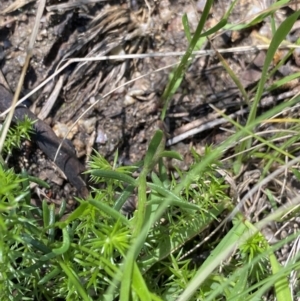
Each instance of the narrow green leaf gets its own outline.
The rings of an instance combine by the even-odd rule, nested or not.
[[[282,6],[283,6],[289,2],[291,0],[282,0],[281,1],[277,1],[277,2],[272,4],[269,8],[265,10],[251,21],[247,23],[235,25],[229,24],[226,27],[225,25],[225,29],[230,30],[241,30],[246,28],[251,27],[263,21],[269,16],[273,14],[275,12]]]
[[[28,177],[29,181],[35,183],[44,188],[49,189],[50,189],[50,185],[47,182],[43,181],[40,179],[39,178],[28,175]]]
[[[60,206],[56,219],[57,221],[61,221],[60,220],[64,214],[66,209],[66,201],[67,200],[63,199],[62,198]]]
[[[48,273],[38,281],[38,285],[42,285],[46,284],[52,279],[56,277],[61,271],[60,267],[56,267],[49,273]]]
[[[42,203],[43,217],[43,223],[45,228],[47,228],[49,226],[50,216],[50,211],[47,203],[45,199],[44,199]]]
[[[201,266],[198,270],[197,273],[191,281],[186,289],[181,295],[178,299],[178,301],[185,301],[190,300],[198,288],[203,282],[220,263],[227,258],[234,248],[235,245],[241,237],[248,229],[243,222],[237,222],[234,226],[226,235],[212,252],[210,255]]]
[[[174,199],[174,200],[171,201],[170,206],[175,206],[180,208],[184,210],[189,210],[198,211],[200,210],[199,206],[198,206],[194,204],[183,201],[182,200],[180,201]],[[147,203],[148,205],[157,204],[162,204],[160,203],[164,201],[164,199],[156,199],[152,200]]]
[[[182,21],[186,37],[189,43],[191,42],[191,34],[189,25],[188,20],[187,14],[185,13],[182,18]]]
[[[59,263],[62,269],[65,273],[66,275],[69,279],[72,284],[73,284],[75,291],[79,292],[78,293],[84,301],[90,301],[92,300],[88,295],[81,283],[78,277],[74,271],[70,266],[66,264],[61,260]]]
[[[52,252],[57,255],[61,255],[65,253],[69,250],[70,246],[69,228],[68,226],[62,229],[63,237],[63,241],[60,247],[52,249]]]
[[[50,242],[54,242],[55,236],[55,230],[54,225],[56,220],[55,211],[55,206],[56,205],[52,204],[49,207],[49,222],[48,226],[49,226],[48,234],[48,238]]]
[[[265,62],[262,71],[261,78],[258,85],[257,90],[253,104],[252,103],[251,108],[247,122],[247,126],[255,119],[258,106],[260,100],[264,89],[265,84],[267,80],[267,75],[268,69],[278,48],[290,31],[292,27],[300,15],[300,11],[297,11],[291,15],[284,20],[280,25],[277,30],[271,42],[267,52]],[[248,146],[252,143],[250,139],[247,144]]]
[[[134,265],[132,277],[132,285],[134,289],[140,300],[146,301],[150,301],[152,300],[151,295],[148,289],[144,279],[136,263]]]
[[[274,82],[267,90],[268,91],[272,91],[290,82],[291,81],[300,77],[300,72],[295,72],[297,73],[294,73]]]
[[[209,214],[204,217],[199,214],[199,217],[194,219],[185,221],[185,227],[175,233],[169,237],[169,240],[160,240],[158,246],[150,252],[144,255],[139,257],[138,264],[144,273],[148,270],[156,263],[160,261],[177,250],[188,241],[203,231],[211,222],[215,220],[215,217],[222,213],[224,210],[224,205],[217,205],[216,208],[212,208]]]
[[[51,252],[51,249],[48,247],[43,243],[42,242],[32,238],[32,237],[25,233],[20,237],[24,240],[25,243],[29,244],[35,248],[36,249],[40,251],[44,254]]]
[[[162,119],[164,119],[166,113],[167,107],[172,96],[175,92],[174,87],[176,84],[182,77],[188,64],[189,58],[191,57],[192,53],[195,48],[198,41],[199,41],[199,37],[201,33],[202,32],[207,19],[214,1],[212,0],[207,0],[200,19],[194,34],[187,50],[182,58],[180,63],[176,69],[173,76],[172,77],[163,94],[162,98],[164,101],[164,105],[162,113]]]
[[[120,172],[109,170],[91,170],[89,173],[94,176],[100,177],[117,180],[121,181],[128,184],[136,186],[137,184],[136,180],[133,178],[125,174],[120,173]]]
[[[287,277],[283,275],[276,281],[274,285],[275,289],[276,300],[279,301],[292,301],[292,294],[289,287],[289,283]],[[269,256],[272,272],[274,275],[283,269],[273,252]]]
[[[88,203],[86,202],[82,202],[79,206],[78,208],[77,208],[68,216],[66,220],[62,222],[58,222],[57,225],[62,228],[66,227],[69,224],[73,221],[77,219],[83,215],[86,214],[86,210],[88,207]]]
[[[48,261],[61,255],[65,253],[69,250],[70,244],[69,227],[67,226],[63,228],[63,241],[60,246],[61,247],[55,248],[53,248],[49,253],[44,255],[39,258],[41,262],[42,261]]]
[[[171,191],[164,187],[163,186],[150,183],[146,184],[152,189],[162,195],[166,197],[170,197],[172,200],[176,200],[180,202],[185,202],[182,199]]]
[[[116,201],[114,206],[114,210],[119,211],[121,211],[120,210],[128,198],[133,192],[135,188],[136,187],[132,185],[128,185],[123,191],[120,195]]]
[[[97,201],[93,199],[88,199],[87,202],[98,209],[99,210],[105,212],[107,215],[112,217],[116,219],[117,220],[119,220],[126,225],[129,225],[129,222],[127,218],[117,211],[111,207],[104,203],[100,201]]]
[[[121,282],[120,295],[120,300],[124,301],[128,301],[131,300],[131,290],[132,276],[135,263],[134,260],[134,253],[132,252],[130,253],[128,253],[127,257],[125,260],[123,273],[123,277]]]
[[[160,187],[163,187],[163,184],[159,178],[154,171],[153,173],[152,171],[151,175],[151,179],[153,183],[154,184]]]
[[[149,144],[147,152],[145,156],[144,164],[144,168],[150,171],[151,167],[153,164],[155,160],[155,156],[157,153],[158,152],[163,150],[159,149],[161,143],[163,138],[163,132],[160,130],[158,130],[154,135]]]
[[[240,298],[239,296],[244,292],[247,287],[248,275],[248,269],[239,268],[240,272],[239,274],[238,272],[238,277],[236,282],[232,290],[230,290],[230,297],[227,299],[231,298],[233,299]]]
[[[224,19],[224,18],[219,21],[221,22],[219,22],[214,26],[208,30],[201,34],[200,34],[199,38],[206,37],[215,33],[219,30],[225,26],[226,26],[227,22],[227,19]]]
[[[183,158],[182,157],[178,152],[174,151],[163,151],[162,153],[161,151],[160,157],[165,157],[180,160],[178,161],[183,161]]]

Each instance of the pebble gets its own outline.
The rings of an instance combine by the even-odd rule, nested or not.
[[[91,134],[95,128],[96,122],[97,122],[97,118],[95,117],[90,118],[85,120],[80,120],[78,123],[79,125],[83,127],[86,132],[86,133]]]
[[[126,94],[128,95],[125,95],[124,101],[124,105],[127,106],[129,106],[135,103],[136,101],[136,99],[130,95]]]
[[[23,67],[25,63],[25,55],[18,55],[16,58],[20,66]]]
[[[96,143],[103,144],[105,144],[107,142],[108,138],[106,133],[105,133],[101,128],[97,130],[97,132]]]
[[[68,133],[67,139],[71,140],[78,131],[78,127],[75,126],[69,133],[70,128],[71,127],[63,123],[58,122],[53,126],[53,130],[58,137],[61,138],[65,138],[65,137]]]
[[[64,186],[64,191],[67,195],[68,194],[70,193],[72,189],[70,184],[68,183],[67,182]]]

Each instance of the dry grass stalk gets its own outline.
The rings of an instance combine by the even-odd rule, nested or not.
[[[12,105],[4,126],[2,132],[0,139],[0,153],[2,153],[2,151],[5,139],[13,117],[15,106],[16,108],[18,98],[19,98],[25,77],[30,61],[32,54],[32,52],[37,35],[40,22],[44,9],[46,1],[47,0],[41,0],[38,7],[37,11],[36,16],[34,27],[32,31],[29,43],[27,50],[24,66],[23,66],[19,81],[12,101]]]

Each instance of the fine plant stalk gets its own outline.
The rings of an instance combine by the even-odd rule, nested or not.
[[[145,217],[147,196],[146,192],[147,186],[146,178],[148,174],[154,166],[158,161],[160,154],[164,149],[165,145],[165,140],[163,136],[163,132],[159,129],[155,134],[151,141],[147,152],[145,157],[143,169],[139,177],[138,184],[138,206],[136,216],[136,223],[133,234],[133,241],[135,241],[141,233],[144,225],[145,228]],[[137,251],[128,253],[126,260],[124,264],[124,274],[123,276],[125,280],[121,282],[121,289],[120,294],[121,300],[129,300],[130,296],[131,281],[132,277],[139,277],[135,274],[140,273],[135,261],[139,250],[135,250]],[[145,235],[144,239],[147,237]]]
[[[11,109],[6,119],[5,125],[4,126],[1,132],[0,141],[0,155],[2,152],[3,148],[5,139],[11,123],[16,105],[18,99],[22,88],[25,77],[29,64],[32,54],[32,52],[38,31],[39,24],[43,13],[46,2],[46,0],[40,0],[38,8],[36,18],[33,30],[31,35],[30,40],[27,51],[24,65],[22,69],[21,75],[19,79],[16,91],[13,98],[12,103]]]
[[[252,103],[248,119],[246,124],[248,125],[254,121],[256,117],[257,113],[258,105],[264,90],[264,88],[268,78],[267,76],[269,67],[278,48],[290,31],[293,25],[296,21],[300,15],[300,11],[297,11],[290,16],[285,19],[278,28],[276,32],[273,37],[268,50],[267,50],[265,62],[262,71],[261,78],[258,84],[257,90],[255,95],[254,102]],[[241,144],[241,151],[243,151],[251,146],[252,140],[253,139],[249,139]]]
[[[180,63],[178,67],[177,67],[171,80],[167,86],[164,92],[162,97],[165,103],[164,102],[164,107],[162,113],[162,119],[166,118],[165,117],[166,112],[168,104],[174,92],[174,88],[178,79],[181,77],[188,64],[188,62],[197,43],[203,30],[205,23],[208,17],[209,13],[214,1],[212,0],[207,0],[201,17],[196,29],[195,33],[192,38],[187,50],[182,58]]]

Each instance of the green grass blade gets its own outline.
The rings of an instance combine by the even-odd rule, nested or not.
[[[52,271],[46,274],[43,278],[39,280],[38,285],[44,285],[46,284],[54,278],[61,272],[61,268],[59,267],[55,267]]]
[[[50,211],[47,203],[45,199],[44,199],[42,203],[43,217],[43,223],[45,228],[49,226],[50,216]]]
[[[226,70],[230,77],[236,85],[240,91],[247,104],[249,104],[249,100],[248,95],[243,85],[239,79],[235,74],[226,61],[220,53],[215,49],[216,51],[216,55],[217,55],[225,70]],[[213,44],[212,45],[213,47]]]
[[[144,165],[144,169],[147,174],[152,168],[154,164],[156,164],[160,154],[164,149],[164,142],[163,133],[161,130],[157,130],[150,142],[145,156]]]
[[[293,81],[291,80],[298,79],[300,76],[300,72],[295,72],[297,73],[294,73],[274,82],[267,90],[268,91],[272,91],[282,86],[287,83]]]
[[[78,293],[84,301],[90,301],[92,300],[88,295],[81,283],[78,277],[74,271],[70,266],[66,264],[61,260],[59,262],[60,266],[67,276],[72,284],[73,284],[74,288]]]
[[[129,225],[129,222],[127,218],[117,211],[111,207],[100,201],[102,200],[97,201],[93,199],[88,199],[87,202],[98,209],[99,210],[104,212],[109,216],[113,217],[115,220],[119,220],[126,225],[130,226]]]
[[[252,103],[251,108],[247,122],[247,126],[255,120],[259,102],[263,93],[266,82],[268,78],[267,77],[269,67],[277,50],[281,43],[289,33],[293,25],[296,21],[300,15],[300,11],[297,11],[290,16],[285,19],[278,28],[271,42],[268,50],[266,56],[265,62],[263,67],[260,81],[259,81],[253,104]],[[244,150],[249,147],[250,147],[251,143],[251,139],[242,144],[242,149],[240,150]]]
[[[100,177],[101,177],[109,179],[118,180],[128,184],[136,186],[137,184],[136,180],[133,178],[127,175],[116,171],[108,170],[92,170],[88,172],[93,176]]]
[[[172,96],[175,91],[174,88],[178,81],[182,76],[188,64],[189,58],[191,57],[192,53],[195,48],[200,36],[202,31],[203,31],[204,25],[208,17],[209,13],[214,1],[212,0],[207,0],[204,8],[199,22],[194,35],[189,45],[187,50],[181,60],[181,61],[179,65],[176,69],[173,76],[172,77],[163,94],[162,98],[164,101],[164,107],[162,113],[162,119],[164,119],[166,113],[167,107]]]
[[[221,262],[227,258],[234,248],[235,245],[241,237],[247,230],[247,228],[243,222],[237,222],[234,226],[226,235],[201,266],[194,278],[192,279],[187,288],[180,296],[177,301],[186,301],[190,300],[198,288],[204,281]]]
[[[86,202],[82,202],[67,218],[66,220],[62,222],[58,222],[57,225],[62,228],[66,227],[69,224],[73,221],[77,219],[86,214],[87,214],[88,205],[90,205]]]
[[[290,0],[282,0],[281,1],[277,1],[277,2],[272,4],[269,8],[265,10],[249,22],[242,24],[235,25],[229,24],[225,27],[225,29],[230,30],[240,30],[248,28],[253,26],[264,21],[267,17],[271,15],[275,12],[281,7],[287,4]]]
[[[63,241],[60,247],[52,249],[52,252],[56,254],[57,255],[61,255],[65,253],[69,250],[70,246],[70,243],[69,228],[68,226],[64,228],[63,227],[62,233],[63,231]]]
[[[292,301],[292,297],[290,289],[288,280],[286,276],[281,276],[275,283],[274,285],[276,298],[277,301]],[[269,256],[272,272],[274,274],[278,273],[279,271],[283,269],[283,268],[279,263],[274,253],[271,253]]]
[[[182,18],[182,23],[184,28],[185,34],[189,43],[191,42],[191,34],[189,25],[188,20],[187,14],[184,14]]]
[[[128,185],[123,191],[118,198],[115,203],[114,208],[116,211],[120,211],[123,205],[131,194],[133,193],[135,186],[131,185]]]
[[[248,274],[248,269],[241,269],[241,271],[239,274],[239,276],[236,283],[234,287],[230,292],[230,294],[234,300],[235,296],[236,297],[240,298],[241,293],[245,290],[247,286]]]
[[[140,300],[145,301],[150,301],[152,300],[151,295],[148,289],[144,279],[136,263],[134,266],[132,278],[132,285],[134,289]]]
[[[129,252],[124,264],[123,279],[122,277],[120,292],[120,300],[125,301],[130,300],[130,299],[131,293],[130,295],[131,290],[132,278],[133,270],[135,263],[134,257],[135,257],[133,252]]]
[[[173,151],[163,151],[162,153],[161,151],[160,157],[164,158],[163,157],[174,159],[176,159],[180,161],[183,161],[183,159],[181,155],[177,152]]]

